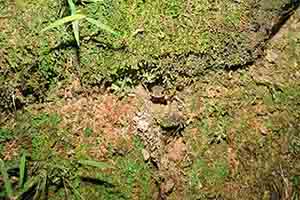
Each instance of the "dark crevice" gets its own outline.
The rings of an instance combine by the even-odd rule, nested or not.
[[[282,8],[282,13],[279,19],[275,25],[273,25],[270,31],[269,35],[266,39],[265,42],[266,42],[272,39],[281,29],[286,23],[289,19],[299,7],[300,5],[300,0],[291,0],[291,3],[286,5]]]
[[[252,61],[249,61],[243,64],[230,65],[226,65],[224,68],[225,71],[236,71],[242,69],[246,69],[250,66],[254,64],[256,61],[254,60],[250,60]],[[262,56],[257,57],[259,58]]]
[[[106,43],[102,41],[100,41],[94,38],[93,38],[90,40],[88,41],[91,42],[95,43],[97,47],[105,50],[118,51],[128,51],[128,50],[127,46],[123,44],[117,47],[116,47],[109,43]]]
[[[54,47],[49,50],[49,54],[53,52],[54,51],[59,50],[70,49],[74,48],[78,48],[77,45],[76,41],[74,40],[70,41],[64,42],[58,44],[58,45]]]
[[[290,4],[285,5],[281,10],[281,16],[278,18],[276,23],[272,26],[270,30],[267,30],[268,33],[266,38],[261,42],[258,43],[254,48],[254,52],[257,52],[257,54],[253,60],[247,61],[247,62],[243,64],[231,65],[226,65],[224,69],[227,71],[235,71],[241,69],[245,69],[261,60],[264,56],[263,53],[269,41],[273,39],[280,31],[294,13],[296,12],[300,5],[300,0],[291,0]]]

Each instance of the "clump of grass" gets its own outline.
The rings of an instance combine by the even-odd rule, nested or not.
[[[27,197],[25,196],[33,196],[33,199],[43,199],[47,198],[49,189],[57,188],[53,191],[63,188],[66,199],[70,199],[71,195],[79,199],[84,199],[81,195],[79,191],[78,186],[82,178],[86,178],[81,176],[84,170],[89,169],[86,167],[93,167],[99,169],[112,168],[112,165],[102,162],[91,160],[73,160],[69,161],[57,158],[58,157],[51,157],[44,161],[31,161],[31,170],[27,170],[30,166],[26,159],[26,155],[27,154],[23,153],[19,162],[19,173],[18,177],[19,183],[16,187],[13,181],[13,176],[8,173],[14,169],[14,167],[10,168],[6,166],[4,161],[0,159],[0,168],[1,174],[3,178],[5,191],[2,193],[2,197],[6,197],[10,199],[22,199]]]
[[[80,13],[80,11],[77,11],[76,5],[75,4],[73,0],[67,0],[71,15],[58,20],[49,25],[40,32],[42,32],[58,27],[67,23],[72,23],[72,26],[74,37],[79,48],[80,46],[79,21],[84,19],[90,23],[97,26],[99,28],[114,35],[117,35],[117,32],[112,29],[111,27],[100,22],[100,21],[87,16],[87,15]],[[101,1],[91,0],[86,1],[89,2],[95,2],[93,3],[100,2]]]
[[[223,105],[218,105],[215,103],[208,103],[206,106],[205,112],[204,112],[203,116],[201,116],[202,120],[199,123],[199,129],[203,131],[208,137],[209,139],[208,143],[210,144],[214,144],[214,143],[218,144],[222,142],[226,142],[228,136],[227,135],[227,130],[229,126],[232,119],[231,118],[226,109],[221,106]],[[212,120],[213,118],[213,124],[212,122],[211,118]]]
[[[91,180],[84,175],[92,169],[97,169],[97,171],[104,169],[113,168],[113,166],[106,162],[97,161],[92,159],[81,159],[74,156],[67,159],[53,149],[53,145],[58,141],[62,141],[65,136],[58,127],[61,120],[58,114],[43,113],[33,116],[29,113],[17,113],[16,124],[12,130],[4,129],[0,129],[0,133],[4,133],[0,137],[0,142],[9,140],[16,137],[20,140],[31,140],[31,144],[22,144],[20,149],[27,154],[22,153],[19,160],[15,161],[8,161],[0,160],[0,198],[15,199],[25,199],[29,196],[34,199],[45,199],[49,193],[53,193],[58,196],[60,191],[65,199],[84,199],[80,192],[80,188],[82,184],[82,180]],[[3,188],[1,188],[2,184],[1,181],[3,181]],[[93,176],[93,174],[88,175]]]
[[[205,188],[220,188],[224,183],[229,175],[229,167],[225,161],[219,160],[216,161],[210,165],[209,165],[207,161],[201,158],[197,158],[192,165],[187,174],[187,178],[188,184],[186,188],[187,196],[188,196],[192,199],[206,199],[208,194],[205,190]]]

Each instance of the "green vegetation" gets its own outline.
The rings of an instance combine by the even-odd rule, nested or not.
[[[82,14],[77,14],[75,3],[74,4],[73,0],[68,0],[68,4],[70,9],[71,15],[56,21],[47,27],[42,30],[41,32],[43,32],[50,29],[55,28],[69,22],[72,22],[72,26],[74,37],[77,43],[78,47],[80,47],[80,41],[79,34],[80,36],[79,29],[79,20],[84,19],[85,19],[92,24],[93,24],[104,30],[113,34],[117,34],[117,33],[113,31],[110,27],[97,21],[97,20],[90,18]]]
[[[193,165],[189,175],[189,182],[192,188],[196,188],[201,189],[203,183],[204,184],[208,184],[206,183],[218,186],[216,185],[222,184],[225,180],[225,179],[229,174],[229,170],[227,165],[223,163],[217,162],[210,167],[204,161],[200,159],[196,159],[195,163]]]
[[[300,2],[287,0],[225,0],[221,1],[201,0],[63,0],[18,0],[14,1],[0,0],[0,199],[119,199],[123,200],[136,199],[268,199],[275,197],[283,199],[300,200],[299,154],[300,150],[300,41],[299,10]],[[157,98],[164,98],[164,105],[149,100],[156,93],[153,86],[161,88]],[[168,134],[175,131],[181,134]]]
[[[187,77],[195,77],[208,71],[242,65],[253,61],[257,55],[254,47],[268,36],[259,32],[251,31],[252,24],[257,24],[263,29],[270,29],[266,23],[281,15],[278,11],[288,4],[289,0],[281,0],[274,4],[275,9],[264,7],[266,0],[257,3],[250,1],[239,3],[229,0],[216,3],[211,3],[206,0],[178,1],[170,0],[164,2],[135,0],[131,2],[125,1],[60,1],[52,0],[31,2],[26,0],[20,1],[19,6],[2,0],[0,4],[1,8],[1,30],[5,30],[0,34],[1,80],[1,95],[4,103],[4,94],[19,91],[23,97],[15,96],[21,103],[26,104],[36,101],[43,101],[51,91],[57,89],[57,84],[66,84],[75,76],[79,77],[82,84],[90,86],[114,85],[114,89],[127,87],[143,82],[147,84],[158,83],[171,88],[176,82],[186,82]],[[54,27],[72,20],[72,31],[75,36],[76,43],[71,35],[69,26],[62,26],[58,29],[52,29],[41,34],[41,30]],[[82,17],[88,21],[80,21],[81,47],[80,51],[74,50],[79,43],[79,28],[78,21]],[[114,30],[120,34],[116,35],[108,33],[102,29],[110,31]],[[254,12],[251,8],[258,8]],[[54,21],[54,25],[48,25]]]
[[[61,118],[56,114],[41,113],[37,115],[26,112],[24,113],[18,113],[16,124],[14,128],[1,129],[2,142],[5,141],[9,142],[16,138],[26,141],[17,152],[24,152],[20,158],[15,158],[11,161],[3,161],[1,158],[1,173],[4,178],[4,188],[0,188],[1,196],[13,198],[25,198],[31,195],[36,199],[42,199],[46,197],[53,199],[65,198],[88,199],[92,198],[111,199],[132,199],[132,194],[139,195],[141,199],[148,199],[151,195],[151,179],[152,175],[150,167],[144,162],[141,152],[142,146],[138,139],[136,139],[134,148],[128,155],[111,158],[115,164],[113,165],[109,162],[105,162],[88,159],[90,156],[84,151],[80,153],[74,153],[67,155],[59,153],[59,149],[55,147],[62,145],[63,151],[74,151],[71,144],[68,144],[72,136],[65,131],[59,128]],[[90,134],[91,129],[85,129],[85,137]],[[17,175],[13,171],[20,171]],[[140,188],[139,192],[134,190]],[[19,184],[15,184],[16,179]]]
[[[227,132],[228,127],[232,122],[232,121],[226,108],[222,108],[222,105],[218,105],[217,106],[218,102],[214,102],[206,106],[205,115],[199,124],[200,129],[204,130],[204,132],[209,138],[209,143],[219,143],[225,141],[226,141],[227,138],[228,140],[226,130]]]
[[[24,154],[21,158],[19,166],[20,173],[18,179],[19,177],[19,184],[17,187],[17,191],[13,191],[11,183],[4,163],[1,159],[1,171],[4,178],[5,190],[6,191],[4,196],[8,196],[10,198],[18,198],[16,199],[25,198],[29,195],[34,195],[32,199],[42,199],[47,198],[49,189],[56,191],[63,188],[64,192],[65,198],[69,199],[70,195],[74,196],[78,199],[84,199],[79,192],[78,189],[80,182],[81,175],[82,168],[84,169],[85,166],[90,166],[95,167],[101,169],[110,167],[111,166],[101,162],[89,160],[84,160],[72,161],[64,160],[52,157],[45,161],[30,161],[34,163],[32,167],[29,174],[25,174],[25,166],[26,162]],[[23,184],[26,175],[28,180]],[[13,170],[14,168],[9,169]]]
[[[137,146],[135,146],[136,151],[133,152],[124,157],[117,157],[116,160],[117,165],[119,168],[119,176],[117,176],[120,184],[126,195],[126,199],[133,199],[135,194],[141,199],[147,200],[151,198],[153,194],[151,190],[153,190],[153,183],[151,179],[153,175],[152,176],[151,168],[144,162],[143,157],[141,153],[141,149]],[[139,191],[133,191],[138,190]]]

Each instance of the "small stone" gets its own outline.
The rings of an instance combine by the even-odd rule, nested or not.
[[[142,120],[140,121],[139,122],[137,126],[137,129],[142,132],[146,132],[148,130],[150,125],[147,121]]]
[[[145,161],[148,161],[150,158],[150,154],[147,150],[143,149],[142,150],[142,154]]]
[[[294,75],[296,79],[300,79],[300,71],[296,71]]]
[[[161,185],[161,190],[163,194],[169,194],[173,191],[175,184],[173,180],[171,179],[169,179]]]
[[[73,97],[73,95],[71,91],[72,90],[66,89],[64,91],[64,98],[67,99],[72,99]]]
[[[148,97],[148,93],[142,85],[138,85],[132,92],[139,98],[143,99],[147,99]]]
[[[184,127],[184,118],[182,113],[178,112],[173,112],[169,113],[158,121],[160,126],[162,129],[175,130],[179,128],[179,129]]]
[[[271,50],[268,50],[267,53],[266,58],[268,62],[273,63],[277,60],[278,56],[278,54]]]
[[[81,84],[79,79],[75,79],[74,82],[73,80],[71,84],[72,92],[77,93],[79,93],[82,89]]]
[[[264,127],[262,127],[259,129],[261,134],[264,136],[268,135],[268,129]]]
[[[182,138],[179,138],[172,144],[168,147],[167,153],[168,159],[175,162],[182,161],[184,158],[186,154],[187,149]]]
[[[147,132],[150,127],[151,116],[148,115],[150,114],[144,113],[137,113],[133,120],[136,124],[136,126],[137,130],[144,133]]]
[[[155,97],[159,97],[157,98],[164,96],[164,88],[160,86],[153,86],[151,89],[151,93],[152,91],[151,95]]]

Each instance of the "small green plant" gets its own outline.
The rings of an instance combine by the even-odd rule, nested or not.
[[[93,133],[93,129],[89,128],[85,128],[84,131],[84,136],[86,137],[90,137]]]
[[[201,199],[198,196],[199,196],[201,189],[205,187],[222,185],[225,181],[226,179],[229,175],[229,170],[228,166],[226,162],[222,160],[217,160],[213,163],[210,166],[207,161],[202,158],[197,158],[187,172],[188,183],[188,187],[189,192],[193,197],[197,196],[197,198],[197,199]]]
[[[77,11],[75,3],[73,0],[67,0],[68,6],[70,10],[70,13],[71,15],[58,20],[54,22],[42,30],[41,32],[44,32],[50,29],[52,29],[67,23],[71,22],[72,24],[72,26],[74,37],[79,48],[80,46],[80,38],[79,31],[80,33],[79,26],[79,20],[85,19],[86,20],[90,23],[95,25],[101,29],[106,31],[112,34],[117,35],[117,32],[116,32],[110,27],[109,26],[102,23],[95,19],[89,17],[84,14],[81,14],[80,11]],[[101,0],[86,0],[83,2],[90,2],[92,3],[101,2]]]
[[[230,124],[231,118],[227,112],[226,108],[224,107],[223,109],[222,105],[218,105],[218,106],[214,103],[210,104],[207,104],[205,111],[203,114],[202,119],[199,123],[199,127],[207,136],[209,141],[207,142],[210,144],[218,144],[223,142],[227,140],[227,130]]]
[[[30,195],[34,199],[46,199],[49,191],[51,187],[55,187],[54,191],[57,191],[62,188],[64,192],[66,200],[67,199],[73,198],[69,195],[72,195],[77,199],[84,199],[81,195],[78,188],[79,187],[81,178],[86,178],[81,176],[81,172],[88,167],[94,167],[99,169],[108,168],[112,168],[112,166],[106,163],[92,160],[77,160],[69,161],[61,159],[55,159],[51,161],[34,161],[30,171],[26,169],[29,166],[26,161],[26,156],[27,155],[23,154],[20,160],[19,165],[19,183],[16,187],[9,173],[13,168],[8,168],[3,160],[0,160],[0,169],[4,184],[4,196],[1,190],[1,196],[10,199],[26,199],[26,196]],[[30,176],[27,180],[25,179]]]
[[[5,142],[5,141],[13,139],[14,137],[10,130],[5,128],[0,128],[0,143]]]
[[[9,179],[9,175],[8,177],[7,171],[5,167],[4,161],[1,158],[0,160],[0,166],[1,174],[3,178],[4,184],[4,188],[7,196],[10,197],[13,195],[13,192],[11,183]]]
[[[8,169],[7,169],[3,160],[1,158],[0,161],[0,171],[3,178],[5,193],[5,197],[6,195],[9,199],[13,199],[13,197],[16,197],[21,191],[26,192],[28,188],[29,182],[28,182],[24,184],[25,178],[26,160],[26,155],[27,154],[23,153],[20,160],[19,165],[19,183],[16,191],[14,191],[12,181],[11,181],[8,173]]]

